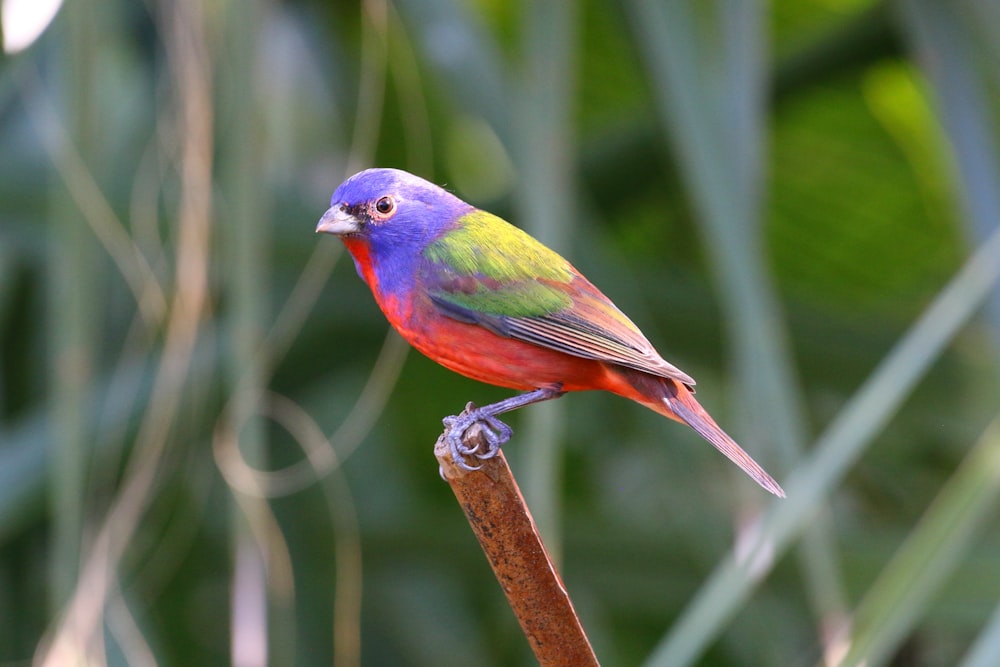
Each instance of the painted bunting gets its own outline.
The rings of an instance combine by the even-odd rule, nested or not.
[[[783,498],[782,487],[727,435],[693,397],[695,380],[662,358],[633,322],[563,257],[501,218],[473,207],[440,187],[402,170],[369,168],[347,179],[334,192],[329,209],[322,215],[316,230],[340,237],[389,322],[413,347],[443,366],[473,379],[525,392],[502,401],[478,408],[470,404],[462,414],[444,419],[454,462],[469,470],[466,456],[493,457],[512,432],[497,416],[514,409],[576,391],[603,390],[628,398],[673,420],[686,423],[768,491]],[[475,453],[463,445],[462,434],[477,421],[486,424],[489,450]]]

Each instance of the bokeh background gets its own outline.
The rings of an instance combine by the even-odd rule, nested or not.
[[[516,435],[505,449],[602,662],[608,665],[1000,665],[1000,425],[1000,287],[1000,5],[986,0],[783,0],[512,2],[497,0],[286,0],[67,0],[63,3],[4,0],[0,92],[0,665],[528,665],[529,648],[431,455],[444,416],[509,394],[456,376],[412,352],[392,334],[337,240],[312,233],[336,185],[351,172],[373,165],[406,168],[516,222],[568,257],[635,319],[665,356],[699,380],[699,399],[786,486],[787,501],[770,498],[688,430],[614,396],[581,393],[510,416]],[[49,6],[56,18],[33,42],[17,9]]]

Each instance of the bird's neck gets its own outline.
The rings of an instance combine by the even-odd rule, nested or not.
[[[369,286],[378,305],[390,321],[397,327],[407,327],[406,321],[412,310],[411,306],[413,271],[404,263],[396,261],[379,261],[381,254],[373,250],[368,240],[355,237],[342,237],[343,242],[354,260],[358,273]]]

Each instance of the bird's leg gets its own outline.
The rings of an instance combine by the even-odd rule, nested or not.
[[[559,385],[552,387],[544,387],[520,394],[489,405],[477,408],[470,402],[460,415],[446,417],[443,422],[449,447],[454,463],[465,470],[475,470],[482,466],[470,466],[465,460],[466,456],[473,455],[482,460],[495,456],[499,451],[501,446],[508,441],[512,434],[512,429],[496,416],[534,403],[557,398],[564,393]],[[466,446],[463,439],[465,432],[474,424],[480,422],[486,426],[483,430],[488,446],[485,452],[478,451],[478,448]]]

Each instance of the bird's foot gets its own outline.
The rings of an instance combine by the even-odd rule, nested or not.
[[[482,465],[471,465],[466,462],[466,457],[474,456],[482,461],[496,456],[502,445],[508,441],[512,435],[512,429],[493,414],[477,407],[470,402],[461,414],[444,418],[443,423],[446,429],[446,437],[453,462],[461,468],[470,471],[479,469]],[[469,429],[477,423],[481,425],[484,443],[480,441],[470,446],[465,443],[464,436]]]

